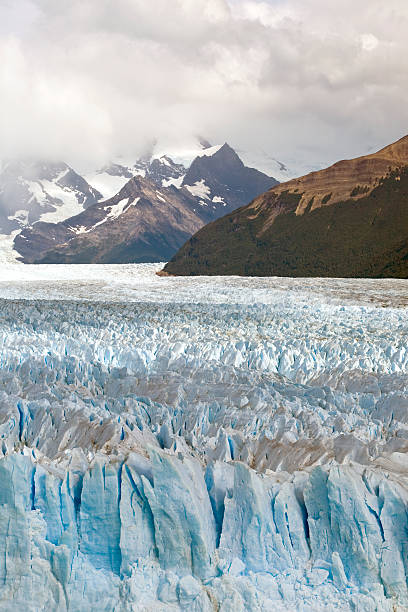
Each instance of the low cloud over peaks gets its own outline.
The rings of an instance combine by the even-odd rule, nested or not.
[[[408,7],[405,0],[354,2],[347,0],[329,4],[322,0],[152,0],[148,3],[141,0],[73,0],[67,4],[50,0],[15,0],[0,3],[0,157],[29,156],[66,159],[74,164],[98,164],[118,155],[139,155],[152,140],[180,146],[199,133],[216,142],[228,140],[239,148],[260,148],[283,158],[300,153],[322,162],[366,152],[370,148],[386,143],[408,132],[408,111],[404,102],[408,78],[404,62],[407,52]]]

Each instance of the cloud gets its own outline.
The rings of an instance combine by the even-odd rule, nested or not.
[[[216,142],[227,140],[239,148],[264,150],[284,159],[300,156],[314,164],[361,153],[397,138],[408,131],[408,109],[404,102],[408,84],[406,69],[408,10],[405,0],[359,2],[344,0],[329,4],[326,0],[150,0],[73,0],[64,3],[53,0],[3,0],[0,7],[0,157],[27,155],[62,158],[74,164],[99,164],[119,154],[137,156],[156,138],[162,147],[181,145],[199,133]]]

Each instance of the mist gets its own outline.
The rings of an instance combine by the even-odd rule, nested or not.
[[[100,165],[118,156],[138,157],[155,143],[160,149],[185,147],[199,134],[214,143],[227,141],[239,149],[264,151],[283,161],[297,157],[321,164],[369,152],[404,135],[408,130],[408,108],[404,101],[408,83],[405,59],[408,55],[408,6],[404,0],[354,2],[347,0],[329,3],[325,0],[170,0],[72,0],[68,3],[51,0],[3,0],[0,6],[0,158],[29,157],[65,161],[77,167]]]

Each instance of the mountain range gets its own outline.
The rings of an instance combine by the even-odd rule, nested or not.
[[[51,164],[28,162],[5,163],[0,174],[0,232],[13,238],[13,248],[23,263],[117,263],[166,261],[171,258],[180,246],[202,226],[246,203],[270,187],[277,184],[276,180],[257,170],[246,167],[232,148],[226,143],[221,146],[205,148],[199,151],[189,168],[164,155],[157,158],[137,160],[134,164],[112,163],[94,174],[81,176],[65,164]]]
[[[354,159],[341,161],[328,168],[275,186],[246,205],[207,225],[191,238],[164,268],[164,273],[180,275],[226,275],[233,274],[253,276],[388,277],[408,277],[408,135],[376,153]]]

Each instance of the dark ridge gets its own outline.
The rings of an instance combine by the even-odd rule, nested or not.
[[[165,273],[177,275],[233,275],[256,276],[329,277],[408,278],[408,167],[390,172],[369,194],[356,200],[351,199],[311,210],[309,205],[304,215],[296,215],[295,210],[302,194],[284,192],[280,196],[281,211],[270,224],[270,206],[258,208],[246,206],[204,227],[187,242],[164,268]]]

